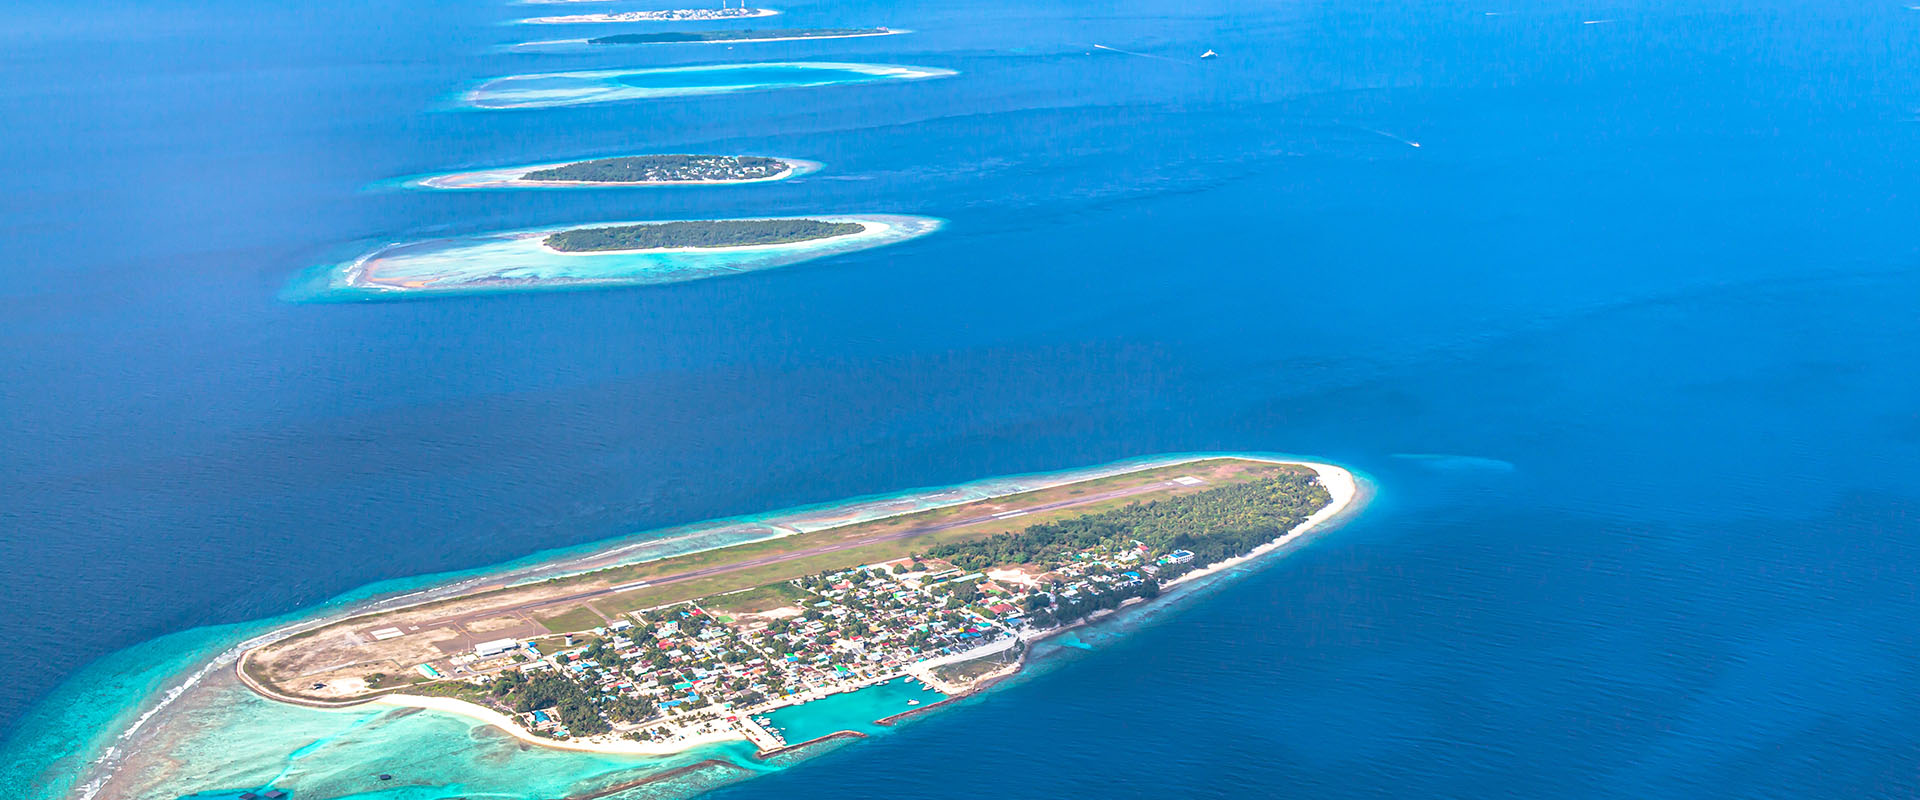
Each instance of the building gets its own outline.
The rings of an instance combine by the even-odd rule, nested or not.
[[[477,657],[483,659],[492,658],[506,654],[518,648],[519,644],[517,640],[511,639],[502,639],[481,643],[475,646],[474,651]]]

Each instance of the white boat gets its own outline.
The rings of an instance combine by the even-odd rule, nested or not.
[[[1200,56],[1201,59],[1210,59],[1217,58],[1218,54],[1212,49],[1209,49]]]
[[[910,700],[906,703],[911,706],[919,705],[921,701],[915,700]]]

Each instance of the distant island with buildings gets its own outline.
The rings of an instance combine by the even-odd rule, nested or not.
[[[785,41],[812,39],[846,38],[890,35],[900,32],[884,27],[868,28],[806,28],[725,30],[614,34],[586,39],[589,45],[618,45],[717,42]]]
[[[524,180],[539,182],[629,183],[633,184],[745,182],[773,180],[788,176],[794,171],[794,165],[776,158],[754,156],[669,154],[629,156],[590,160],[531,170],[521,176]]]
[[[613,187],[714,186],[779,181],[817,171],[821,164],[794,158],[742,155],[690,154],[646,154],[607,157],[567,162],[484,169],[402,180],[405,186],[436,189],[503,189]]]
[[[254,692],[285,702],[330,708],[372,702],[456,713],[494,726],[523,740],[564,749],[659,755],[721,741],[748,740],[764,755],[796,747],[776,712],[848,692],[874,692],[893,719],[981,689],[1021,668],[1031,642],[1135,604],[1152,602],[1173,586],[1262,554],[1349,509],[1358,494],[1352,473],[1331,465],[1224,456],[1166,461],[974,500],[952,501],[874,517],[812,511],[820,525],[781,526],[787,534],[638,563],[615,564],[532,583],[490,587],[422,604],[354,617],[253,648],[241,656],[237,673]]]
[[[528,24],[560,24],[614,22],[662,22],[726,20],[772,16],[781,13],[777,10],[760,8],[724,8],[720,9],[684,9],[602,13],[540,17],[521,21]]]

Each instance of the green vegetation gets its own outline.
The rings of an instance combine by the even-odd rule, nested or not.
[[[756,156],[737,156],[669,154],[617,157],[591,160],[531,171],[521,177],[528,181],[626,183],[730,180],[734,181],[766,179],[786,171],[791,165],[778,159]]]
[[[788,581],[704,598],[702,604],[712,610],[746,614],[763,612],[784,607],[795,606],[810,598],[805,590]]]
[[[608,732],[613,728],[601,716],[596,706],[596,696],[587,692],[579,683],[546,671],[530,674],[516,670],[501,672],[490,685],[490,693],[516,712],[524,713],[536,710],[552,708],[573,736],[589,736]]]
[[[553,234],[544,241],[547,246],[565,252],[587,252],[679,248],[709,248],[792,243],[852,234],[865,229],[860,222],[832,222],[810,219],[739,220],[685,221],[576,229]]]
[[[1279,538],[1332,500],[1327,490],[1315,481],[1313,472],[1295,471],[1249,483],[1216,488],[1198,493],[1135,504],[1099,513],[1033,525],[1018,533],[1005,533],[978,540],[937,545],[926,552],[964,569],[976,570],[1003,564],[1059,564],[1071,561],[1076,553],[1097,547],[1118,551],[1140,543],[1156,556],[1183,549],[1195,554],[1179,571],[1201,567],[1248,552],[1263,543]]]
[[[740,41],[834,37],[883,34],[889,32],[887,28],[816,28],[810,29],[728,30],[675,32],[640,34],[621,34],[598,37],[587,40],[590,44],[635,44]]]
[[[589,607],[581,606],[551,617],[541,617],[537,620],[542,626],[555,633],[565,633],[589,630],[604,626],[607,621]]]

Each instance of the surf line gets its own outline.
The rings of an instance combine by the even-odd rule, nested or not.
[[[1093,44],[1092,47],[1098,49],[1139,57],[1160,60],[1183,65],[1191,65],[1189,62],[1164,56],[1143,53],[1115,48],[1100,44]]]
[[[1405,138],[1386,131],[1357,125],[1348,125],[1350,127],[1391,139],[1414,148],[1419,148],[1422,146],[1420,142]]]

